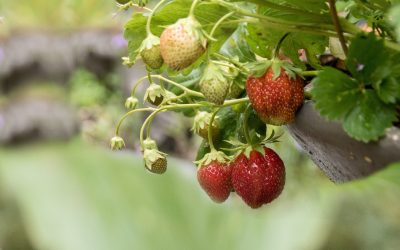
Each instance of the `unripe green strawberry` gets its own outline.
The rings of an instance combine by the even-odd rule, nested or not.
[[[227,97],[227,99],[234,99],[238,97],[243,93],[244,89],[237,84],[236,83],[232,83],[229,90]]]
[[[207,140],[208,140],[208,131],[210,124],[212,114],[202,111],[198,112],[194,118],[194,121],[192,129],[194,132],[203,138]],[[215,117],[215,118],[212,125],[212,135],[213,141],[217,139],[219,135],[219,128],[217,122],[218,117]]]
[[[163,101],[165,96],[165,91],[162,87],[158,85],[153,83],[154,84],[151,84],[149,88],[146,90],[144,98],[146,101],[155,106],[159,106]]]
[[[158,150],[156,142],[153,140],[148,138],[144,141],[142,147],[144,160],[146,169],[153,173],[158,174],[162,174],[166,172],[167,168],[167,163],[166,154]]]
[[[163,63],[163,59],[161,55],[160,46],[160,39],[154,35],[150,34],[143,42],[140,48],[139,47],[140,55],[144,63],[149,67],[153,69],[158,69],[162,67]]]
[[[236,73],[232,73],[228,67],[220,65],[210,61],[205,69],[202,77],[199,84],[200,90],[204,95],[207,101],[211,102],[217,105],[222,105],[227,97],[230,86]]]
[[[166,28],[161,35],[160,40],[160,44],[161,54],[166,65],[175,70],[181,70],[191,65],[205,52],[207,41],[203,33],[200,23],[192,17],[187,17],[189,18],[180,19],[174,24]]]
[[[116,2],[122,5],[122,4],[126,4],[132,0],[116,0]]]

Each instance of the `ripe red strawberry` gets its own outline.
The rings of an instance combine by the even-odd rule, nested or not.
[[[246,91],[255,111],[256,111],[262,121],[268,124],[279,126],[293,122],[296,112],[303,102],[304,98],[304,89],[303,91],[304,84],[303,80],[297,75],[289,76],[285,70],[281,67],[280,75],[274,78],[274,74],[273,67],[270,67],[263,76],[258,78],[252,77],[248,77],[246,84]]]
[[[238,156],[232,164],[232,184],[237,194],[244,200],[246,204],[253,208],[257,208],[272,201],[279,196],[283,189],[285,182],[285,169],[284,164],[279,156],[271,149],[264,147],[264,155],[256,150],[252,150],[250,153],[249,158],[243,152]]]
[[[200,23],[192,17],[188,17],[177,21],[176,23],[166,28],[161,35],[160,40],[160,44],[161,54],[166,65],[175,70],[180,70],[189,66],[197,60],[205,51],[207,42],[202,32]]]
[[[232,188],[231,177],[231,171],[232,169],[229,164],[225,163],[221,163],[215,160],[210,163],[204,166],[200,166],[200,167],[197,173],[197,177],[199,182],[201,186],[206,192],[213,201],[217,203],[221,203],[225,201],[229,196],[231,192]]]

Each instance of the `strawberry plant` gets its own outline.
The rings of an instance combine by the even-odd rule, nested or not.
[[[215,202],[224,202],[233,190],[252,208],[257,208],[277,198],[282,191],[285,181],[285,167],[279,156],[265,145],[279,141],[271,126],[281,126],[293,122],[299,109],[305,100],[312,101],[322,116],[330,120],[340,122],[350,137],[366,143],[379,140],[385,133],[386,129],[396,125],[399,119],[400,89],[400,2],[395,0],[339,1],[295,0],[262,0],[240,1],[216,0],[161,0],[151,9],[147,7],[142,8],[143,12],[135,12],[123,28],[129,52],[122,62],[130,68],[139,59],[143,59],[148,73],[134,84],[131,97],[126,100],[126,107],[131,110],[120,120],[111,144],[114,149],[120,149],[125,145],[119,134],[120,126],[127,117],[140,112],[150,112],[140,131],[140,141],[146,168],[153,173],[165,173],[167,164],[166,155],[158,150],[156,142],[151,139],[151,123],[158,113],[167,111],[180,112],[184,115],[194,117],[193,131],[205,139],[198,152],[198,182]],[[150,83],[144,98],[151,107],[137,107],[136,89],[141,84],[145,84],[146,80]],[[121,10],[145,6],[147,1],[118,1]]]

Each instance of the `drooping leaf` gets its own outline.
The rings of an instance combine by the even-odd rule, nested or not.
[[[322,115],[330,119],[343,119],[350,110],[357,105],[357,101],[361,94],[359,83],[345,74],[333,68],[325,68],[313,81],[313,88],[312,92],[313,98],[316,104],[316,108],[320,111]]]
[[[360,97],[357,104],[345,118],[343,125],[346,132],[353,138],[366,142],[373,140],[377,140],[379,137],[384,135],[386,128],[390,128],[395,120],[396,122],[396,110],[394,105],[387,105],[380,100],[375,91],[371,90],[366,90]]]

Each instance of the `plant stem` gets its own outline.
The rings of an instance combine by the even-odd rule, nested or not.
[[[251,104],[249,104],[246,109],[244,113],[244,119],[243,130],[246,141],[249,144],[251,144],[251,138],[249,134],[248,127],[248,123],[249,113],[251,106]]]
[[[314,71],[304,71],[300,73],[301,76],[306,77],[312,76],[316,76],[318,75],[320,71],[316,70]]]
[[[216,30],[221,24],[221,23],[234,14],[236,13],[234,12],[229,12],[218,20],[213,27],[210,33],[210,35],[212,38]]]
[[[329,2],[330,10],[334,25],[340,41],[343,51],[345,54],[346,56],[348,53],[348,49],[345,38],[343,34],[343,30],[340,23],[338,13],[336,7],[335,0],[329,0]]]
[[[220,108],[216,110],[212,115],[210,119],[210,121],[208,129],[208,142],[210,146],[211,152],[215,152],[216,150],[214,145],[212,136],[213,124],[214,121],[217,113],[222,109]]]
[[[249,102],[249,98],[248,97],[244,97],[244,98],[232,100],[227,101],[222,105],[221,106],[221,107],[225,107],[232,106],[238,104],[245,103]]]
[[[117,135],[115,136],[119,136],[119,131],[122,124],[125,119],[129,116],[135,113],[140,112],[148,112],[156,110],[153,108],[141,108],[143,109],[138,109],[132,110],[126,113],[120,120],[116,128],[115,134]]]
[[[282,45],[284,41],[290,34],[290,32],[289,32],[285,34],[279,41],[274,51],[273,58],[279,58],[279,52]]]
[[[192,4],[190,9],[189,16],[194,16],[194,12],[197,5],[199,1],[200,0],[194,0]]]
[[[205,98],[203,94],[199,92],[191,90],[180,84],[166,78],[160,75],[152,75],[151,77],[159,79],[164,81],[177,87],[181,89],[188,94],[192,96],[200,97],[201,98]]]
[[[145,76],[141,78],[136,81],[132,88],[131,92],[131,96],[134,96],[137,88],[145,79],[148,79],[148,76]]]
[[[193,108],[199,108],[204,106],[204,104],[171,104],[173,105],[169,105],[162,107],[161,107],[158,109],[152,109],[153,111],[146,119],[142,125],[141,129],[140,130],[140,143],[143,149],[143,147],[144,131],[147,126],[147,136],[150,136],[150,130],[151,122],[158,113],[168,110],[180,109]]]
[[[156,11],[160,8],[162,4],[163,4],[168,0],[162,0],[158,2],[158,3],[153,9],[148,17],[147,21],[146,28],[147,35],[152,35],[151,28],[151,22],[154,15]]]

